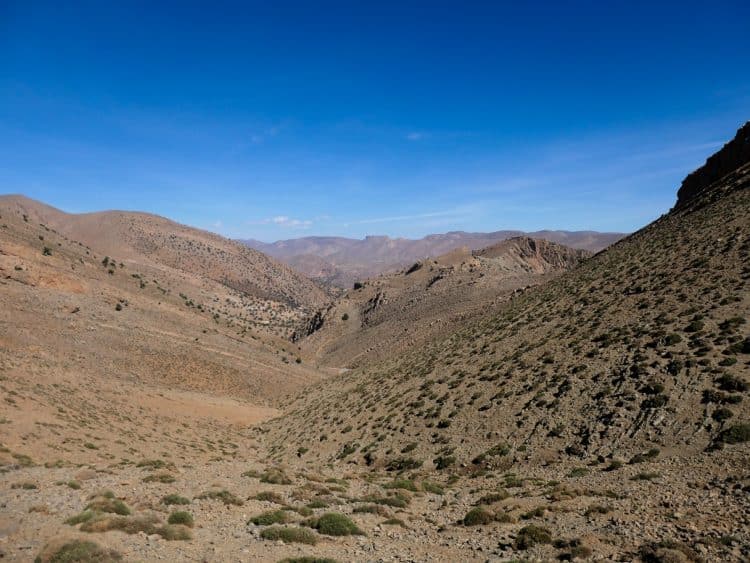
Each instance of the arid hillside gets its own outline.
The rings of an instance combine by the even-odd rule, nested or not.
[[[18,197],[0,199],[0,274],[3,330],[0,334],[3,353],[23,364],[67,369],[105,380],[113,378],[192,390],[214,391],[268,401],[316,376],[293,362],[296,356],[288,341],[280,337],[306,310],[288,303],[250,295],[191,270],[172,267],[156,260],[165,250],[161,247],[148,257],[138,254],[124,243],[119,246],[121,254],[108,253],[70,238],[45,223],[34,222],[43,216],[31,214],[38,204],[20,206]],[[115,243],[102,241],[102,247],[113,250]]]
[[[626,235],[619,233],[603,233],[591,231],[554,231],[548,230],[526,233],[520,231],[505,230],[488,233],[470,233],[460,231],[430,235],[417,240],[384,236],[368,236],[361,240],[341,237],[305,237],[268,243],[252,240],[240,241],[251,247],[283,261],[312,278],[338,287],[349,288],[357,281],[387,273],[392,273],[417,261],[445,254],[464,247],[473,250],[481,249],[511,238],[523,236],[551,241],[574,248],[595,252],[600,251]]]
[[[679,208],[555,280],[515,295],[510,302],[501,302],[479,321],[468,320],[450,336],[420,345],[407,354],[327,380],[286,407],[289,414],[269,424],[269,445],[279,459],[295,459],[298,446],[308,445],[303,462],[327,462],[384,468],[422,467],[443,470],[492,464],[499,449],[506,460],[554,461],[563,458],[628,457],[652,447],[687,455],[750,438],[750,408],[745,397],[750,347],[747,318],[750,306],[750,165],[746,165],[703,190]]]
[[[234,290],[262,300],[274,301],[291,308],[313,309],[327,301],[328,297],[320,287],[284,264],[246,246],[211,233],[176,223],[167,219],[146,213],[114,211],[80,214],[69,214],[22,196],[0,196],[0,209],[17,216],[25,216],[32,224],[42,224],[64,236],[119,261],[141,263],[162,267],[168,267],[186,275],[191,275],[220,283]]]
[[[305,561],[639,561],[645,563],[747,561],[750,556],[749,386],[750,162],[722,178],[706,173],[710,185],[693,186],[674,211],[594,257],[545,241],[521,238],[478,251],[458,250],[365,283],[336,302],[301,348],[280,337],[303,314],[291,295],[279,301],[249,294],[190,269],[190,252],[166,265],[158,248],[135,251],[137,243],[90,248],[14,205],[0,208],[0,391],[0,557],[9,561]],[[336,376],[312,368],[314,360],[333,367],[361,364]]]
[[[510,298],[514,291],[549,280],[553,276],[576,266],[591,254],[586,251],[573,249],[551,242],[523,237],[517,237],[474,252],[466,248],[458,249],[439,257],[420,261],[397,273],[385,275],[360,282],[333,303],[312,317],[298,338],[305,357],[321,365],[340,368],[368,365],[421,346],[441,335],[451,332],[468,318],[475,318],[499,302]]]

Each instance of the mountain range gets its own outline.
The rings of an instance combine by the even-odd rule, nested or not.
[[[268,243],[250,239],[239,241],[280,260],[313,279],[340,287],[350,287],[355,281],[393,271],[425,258],[442,255],[461,247],[476,250],[510,238],[522,236],[547,240],[574,248],[597,252],[623,237],[624,233],[603,233],[592,231],[572,231],[546,230],[531,232],[511,230],[503,230],[487,233],[474,233],[459,231],[429,235],[420,239],[394,238],[386,236],[368,236],[363,239],[354,239],[342,237],[304,237]]]

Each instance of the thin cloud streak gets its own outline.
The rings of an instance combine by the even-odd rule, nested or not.
[[[463,215],[455,210],[444,211],[407,215],[394,216],[366,219],[348,222],[347,225],[356,224],[360,225],[402,221],[418,219],[452,216],[456,216]]]

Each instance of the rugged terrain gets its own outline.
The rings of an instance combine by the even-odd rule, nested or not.
[[[331,312],[339,328],[329,339],[343,349],[363,330],[395,331],[401,314],[420,323],[464,298],[465,315],[426,339],[370,356],[352,369],[333,376],[335,352],[312,345],[327,329],[294,344],[277,336],[268,323],[259,328],[223,307],[249,294],[186,267],[172,257],[169,267],[143,250],[119,256],[77,239],[12,205],[0,209],[0,442],[0,554],[10,561],[466,561],[746,561],[750,556],[750,409],[748,405],[750,352],[750,164],[745,159],[746,129],[688,182],[672,212],[589,259],[549,243],[520,238],[477,253],[460,250],[353,289]],[[549,277],[542,283],[516,291],[480,286],[498,272]],[[258,293],[253,296],[298,318],[315,305],[296,306],[293,294]],[[361,307],[384,288],[386,297],[369,310]],[[476,311],[468,307],[472,294],[481,301]],[[338,323],[357,321],[351,334]],[[322,369],[311,367],[316,353]]]
[[[398,270],[420,260],[449,253],[454,250],[465,247],[471,250],[477,250],[511,238],[523,236],[551,241],[574,248],[595,252],[600,251],[626,235],[619,233],[602,233],[590,231],[552,231],[548,230],[525,233],[521,231],[505,230],[488,233],[471,233],[459,231],[442,234],[433,234],[417,240],[384,236],[368,236],[361,240],[341,237],[305,237],[268,243],[255,240],[240,241],[249,246],[276,258],[288,264],[312,278],[338,287],[349,288],[357,281]]]
[[[462,248],[438,257],[417,262],[402,271],[358,282],[356,286],[310,319],[306,328],[296,336],[306,359],[321,365],[345,368],[371,364],[422,346],[438,337],[453,331],[469,318],[474,318],[499,302],[510,299],[514,292],[546,281],[565,270],[575,267],[590,255],[588,251],[572,249],[552,242],[524,237],[516,237],[477,251]]]
[[[155,270],[213,292],[215,287],[223,287],[234,292],[235,299],[227,303],[226,313],[237,317],[238,322],[249,322],[259,326],[264,323],[279,328],[290,325],[289,319],[295,319],[328,301],[329,295],[316,284],[285,265],[241,244],[208,232],[182,225],[161,217],[145,213],[114,211],[80,214],[69,214],[22,196],[0,196],[0,209],[14,217],[25,217],[30,224],[41,226],[73,243],[79,243],[88,250],[110,258],[115,266],[122,263]]]

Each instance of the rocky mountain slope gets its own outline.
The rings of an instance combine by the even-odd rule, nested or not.
[[[514,291],[549,280],[552,276],[576,266],[591,254],[586,251],[573,249],[551,242],[523,237],[516,237],[474,252],[466,248],[458,249],[439,257],[420,261],[397,273],[385,275],[360,282],[351,290],[311,318],[305,330],[308,335],[298,334],[299,343],[306,358],[323,366],[350,367],[370,364],[420,346],[451,330],[459,323],[481,314],[489,307],[509,298]]]
[[[493,549],[493,555],[512,557],[525,550],[518,539],[531,532],[546,536],[526,555],[545,560],[578,557],[564,546],[585,545],[584,558],[593,552],[604,559],[654,561],[742,560],[750,555],[750,478],[746,466],[750,444],[750,324],[750,162],[695,191],[670,213],[556,279],[524,291],[457,326],[453,332],[384,361],[328,379],[282,408],[287,414],[264,425],[263,436],[272,460],[296,466],[329,465],[335,473],[359,471],[406,485],[425,478],[459,487],[474,500],[447,505],[445,516],[466,527],[482,526],[494,537],[514,536]],[[705,508],[721,497],[720,511]],[[521,499],[539,498],[533,507]]]
[[[311,459],[332,460],[348,449],[347,460],[385,466],[394,463],[400,449],[414,441],[418,444],[409,456],[428,466],[440,465],[439,459],[447,457],[464,464],[502,441],[522,458],[540,459],[566,452],[571,456],[628,455],[655,445],[693,453],[720,442],[721,433],[736,423],[748,423],[747,401],[728,407],[729,396],[746,388],[747,365],[750,262],[750,166],[744,166],[679,208],[554,281],[523,292],[479,322],[468,322],[452,335],[382,365],[347,374],[319,386],[290,406],[292,413],[270,426],[279,443],[291,449],[297,443],[320,442],[307,454]],[[732,417],[718,421],[712,416],[718,408],[732,411]],[[356,414],[341,418],[340,412]]]
[[[114,211],[80,214],[69,214],[22,196],[0,196],[0,209],[18,216],[26,216],[31,223],[42,224],[74,241],[125,262],[132,261],[167,267],[187,275],[194,275],[223,284],[229,288],[260,299],[278,302],[292,308],[314,308],[324,303],[329,298],[320,287],[290,268],[249,247],[211,233],[176,223],[165,218],[145,213]]]
[[[490,246],[500,241],[521,236],[548,240],[574,248],[597,252],[623,237],[622,233],[602,233],[590,231],[571,232],[567,231],[541,231],[526,233],[519,231],[506,230],[487,233],[450,232],[443,234],[435,234],[416,240],[383,236],[369,236],[361,240],[338,237],[305,237],[268,243],[252,240],[240,241],[278,259],[313,278],[340,287],[351,287],[354,282],[396,270],[428,257],[443,255],[455,249],[465,247],[474,250]]]

